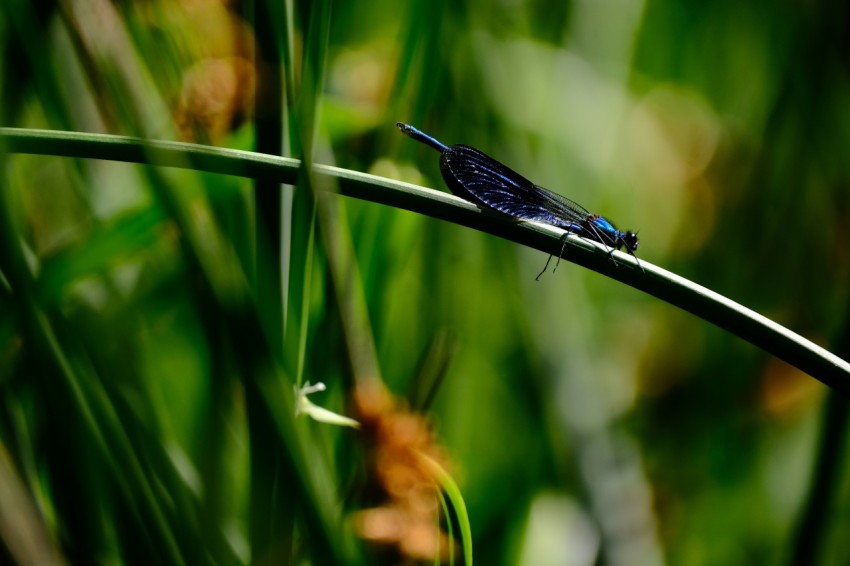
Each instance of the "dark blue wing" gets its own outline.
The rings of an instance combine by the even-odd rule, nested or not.
[[[466,199],[515,218],[538,221],[562,228],[617,249],[625,245],[631,253],[637,248],[637,236],[630,232],[622,233],[609,221],[603,217],[592,214],[576,202],[538,186],[508,167],[475,148],[463,145],[454,145],[443,150],[441,158],[441,171],[446,182],[454,194]]]
[[[582,230],[582,222],[592,216],[587,210],[571,200],[551,192],[538,186],[506,166],[475,148],[463,145],[454,145],[442,152],[441,163],[441,170],[445,180],[454,193],[459,196],[517,218],[539,221],[575,231]]]
[[[472,202],[515,218],[539,221],[563,228],[616,249],[624,246],[632,256],[638,247],[638,235],[632,231],[621,232],[609,221],[603,217],[591,214],[576,202],[538,186],[486,154],[474,148],[463,145],[447,146],[412,126],[400,122],[396,125],[408,136],[441,152],[441,171],[445,181],[454,194]]]

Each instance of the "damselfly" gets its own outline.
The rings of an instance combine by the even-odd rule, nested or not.
[[[606,218],[590,212],[576,202],[537,185],[488,155],[472,147],[464,145],[448,146],[412,126],[400,122],[396,125],[406,135],[441,152],[440,166],[442,175],[449,188],[455,195],[487,208],[517,219],[537,221],[555,226],[611,248],[609,254],[613,260],[613,250],[623,248],[639,262],[635,254],[639,243],[637,234],[631,231],[621,232]],[[551,256],[537,278],[545,272]]]

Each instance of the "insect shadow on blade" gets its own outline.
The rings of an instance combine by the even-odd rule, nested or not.
[[[399,122],[397,126],[406,135],[441,152],[440,169],[445,182],[455,195],[486,208],[509,216],[516,219],[537,221],[557,227],[584,238],[603,244],[609,248],[609,257],[618,265],[612,251],[623,248],[634,257],[639,268],[644,271],[635,253],[639,243],[637,234],[631,231],[621,232],[606,218],[590,212],[574,201],[539,186],[488,155],[472,147],[464,145],[448,146],[410,125]],[[553,272],[557,268],[566,246],[566,234]],[[536,280],[546,271],[551,259],[551,254]]]

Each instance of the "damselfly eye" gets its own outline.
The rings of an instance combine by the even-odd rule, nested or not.
[[[627,231],[622,238],[624,244],[627,249],[632,252],[636,251],[639,245],[639,241],[637,235],[633,232]]]

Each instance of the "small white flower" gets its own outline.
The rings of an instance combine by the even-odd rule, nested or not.
[[[341,426],[346,426],[354,428],[360,428],[360,423],[353,419],[330,411],[311,402],[307,397],[310,394],[325,391],[326,387],[321,381],[312,386],[308,380],[300,389],[295,388],[295,415],[306,415],[319,422]]]

